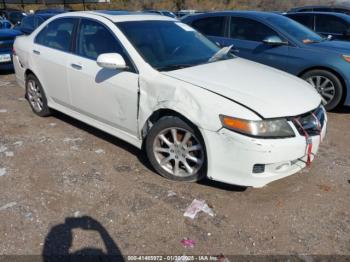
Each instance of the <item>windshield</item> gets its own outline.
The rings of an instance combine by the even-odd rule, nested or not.
[[[25,15],[21,12],[11,12],[9,15],[9,20],[14,24],[19,23],[17,22],[21,22],[22,19]]]
[[[313,43],[322,41],[323,39],[321,36],[299,23],[293,20],[283,16],[279,16],[275,15],[277,16],[272,16],[267,18],[268,21],[277,26],[284,31],[298,40],[304,43],[305,44]]]
[[[208,62],[213,55],[218,52],[220,48],[197,31],[187,25],[180,22],[168,21],[134,21],[130,22],[121,22],[116,24],[140,54],[152,67],[161,71],[172,70],[196,65]]]

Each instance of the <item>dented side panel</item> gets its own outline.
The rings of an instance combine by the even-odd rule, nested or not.
[[[139,118],[139,133],[142,130],[150,116],[156,111],[160,109],[170,109],[184,116],[199,128],[214,131],[219,130],[222,126],[219,117],[220,114],[228,115],[246,119],[257,120],[261,119],[257,115],[248,109],[241,106],[233,102],[228,99],[204,89],[176,79],[169,77],[155,71],[153,74],[141,74],[139,83],[140,87]]]

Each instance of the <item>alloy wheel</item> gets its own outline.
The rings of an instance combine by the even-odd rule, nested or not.
[[[306,81],[310,83],[317,91],[322,97],[322,100],[324,104],[326,104],[330,103],[333,99],[335,95],[335,87],[333,82],[328,78],[324,76],[323,76],[315,75],[317,76],[312,76],[306,79]]]
[[[172,127],[173,128],[168,128],[160,132],[155,138],[153,146],[153,153],[160,167],[172,175],[179,177],[188,177],[197,173],[201,168],[204,162],[204,152],[203,147],[194,134],[184,129]]]
[[[27,84],[27,91],[28,99],[33,108],[36,112],[41,112],[43,108],[44,104],[43,103],[43,98],[39,87],[37,83],[33,80],[29,80]]]

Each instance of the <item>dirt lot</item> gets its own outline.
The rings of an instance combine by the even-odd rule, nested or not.
[[[124,142],[57,112],[52,117],[40,118],[33,114],[23,97],[24,91],[15,83],[13,74],[0,75],[0,254],[42,254],[43,250],[47,253],[55,251],[63,253],[73,252],[89,246],[91,252],[96,252],[92,247],[105,250],[104,240],[107,244],[108,252],[129,255],[141,254],[145,255],[220,254],[341,254],[350,255],[350,108],[343,108],[338,112],[329,114],[329,131],[318,156],[311,168],[292,176],[273,183],[261,189],[243,188],[207,181],[200,184],[169,182],[151,171],[142,152]],[[202,212],[193,220],[183,217],[184,211],[194,198],[206,200],[215,213],[214,218]],[[186,237],[196,241],[193,249],[184,248],[180,241]]]

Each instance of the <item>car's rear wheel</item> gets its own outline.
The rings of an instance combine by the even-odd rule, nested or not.
[[[47,99],[44,91],[39,81],[35,75],[29,74],[26,79],[26,96],[31,107],[34,113],[38,115],[39,116],[43,117],[47,116],[51,114],[50,110],[47,104]]]
[[[205,176],[206,168],[206,154],[204,142],[198,130],[191,124],[175,116],[165,116],[156,122],[151,129],[146,139],[146,150],[149,161],[157,172],[164,177],[172,180],[181,181],[199,181]]]
[[[306,73],[301,77],[311,84],[317,91],[322,97],[323,103],[327,111],[328,110],[333,110],[338,106],[341,101],[343,93],[343,87],[342,83],[338,77],[333,73],[326,70],[312,70]]]

